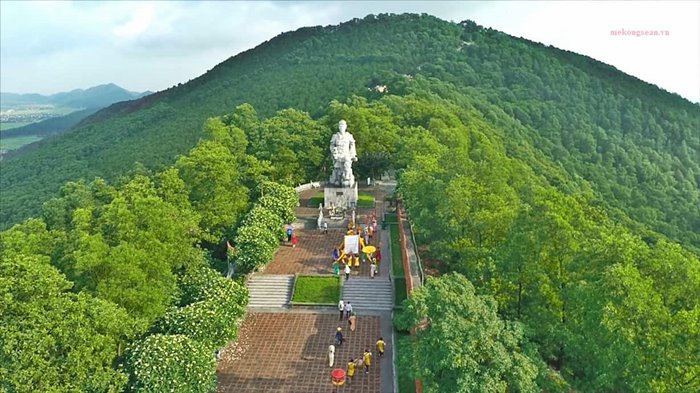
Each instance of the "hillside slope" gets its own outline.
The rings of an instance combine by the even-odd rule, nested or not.
[[[359,94],[373,99],[377,94],[366,89],[377,84],[389,84],[390,92],[400,94],[400,79],[421,75],[446,81],[466,94],[478,97],[476,107],[499,128],[496,111],[503,111],[527,130],[511,137],[525,139],[557,163],[574,179],[588,180],[605,204],[691,247],[700,247],[700,134],[700,107],[587,57],[513,37],[468,21],[457,25],[426,15],[372,15],[335,26],[306,28],[284,34],[224,62],[197,79],[135,101],[116,104],[89,117],[69,134],[38,143],[35,148],[9,156],[1,164],[0,182],[3,228],[36,213],[43,200],[54,194],[65,180],[102,176],[112,180],[139,162],[152,169],[172,164],[176,156],[189,150],[202,135],[200,126],[206,118],[227,113],[242,102],[250,102],[263,116],[291,106],[317,115],[329,101]]]

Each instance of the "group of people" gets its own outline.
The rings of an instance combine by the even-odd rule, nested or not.
[[[363,366],[365,374],[368,374],[370,370],[372,354],[369,349],[365,349],[363,355],[357,359],[350,358],[347,364],[346,373],[346,381],[350,382],[354,376],[356,367]],[[354,333],[356,324],[356,315],[351,304],[340,299],[338,307],[341,322],[345,316],[350,326],[350,330]],[[335,353],[336,347],[342,346],[345,341],[342,331],[342,327],[338,326],[335,335],[335,344],[329,345],[328,355],[329,367],[334,367]],[[386,344],[383,339],[383,337],[379,337],[375,345],[380,358],[384,356]]]

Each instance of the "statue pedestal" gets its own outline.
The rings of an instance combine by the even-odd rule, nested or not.
[[[326,185],[324,189],[324,208],[330,209],[331,207],[340,208],[344,210],[355,207],[357,205],[358,195],[358,187],[356,181],[354,185],[349,187],[330,184]]]

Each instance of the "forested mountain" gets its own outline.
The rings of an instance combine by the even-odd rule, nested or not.
[[[501,109],[525,128],[512,138],[525,138],[574,177],[588,180],[602,200],[648,226],[696,248],[700,243],[699,182],[700,178],[700,110],[698,105],[624,74],[611,67],[579,55],[524,40],[468,22],[453,24],[426,15],[381,15],[352,20],[338,26],[305,28],[284,34],[224,62],[195,80],[135,101],[117,104],[94,115],[67,136],[41,142],[38,147],[3,160],[0,181],[3,202],[2,221],[4,227],[37,212],[42,201],[56,192],[62,181],[99,175],[112,179],[128,170],[136,161],[151,169],[171,164],[175,156],[189,150],[201,136],[200,123],[209,116],[224,114],[241,102],[249,102],[264,116],[289,106],[317,114],[329,100],[355,94],[368,95],[367,88],[385,82],[386,73],[411,76],[419,74],[449,82],[461,91],[481,97],[479,108],[486,114]],[[399,92],[390,84],[390,92]]]
[[[403,330],[421,325],[405,353],[399,353],[399,365],[421,380],[426,392],[696,392],[700,390],[699,135],[700,109],[694,104],[582,56],[514,38],[469,22],[454,25],[426,15],[381,15],[323,28],[310,28],[283,35],[226,62],[196,80],[137,101],[118,104],[93,115],[72,131],[1,163],[3,220],[6,226],[28,215],[36,216],[0,234],[0,332],[0,390],[145,392],[159,390],[209,392],[215,385],[214,350],[234,338],[248,297],[244,287],[220,276],[230,263],[237,278],[268,263],[279,243],[283,223],[291,221],[298,199],[289,185],[328,177],[327,143],[339,119],[346,119],[358,145],[357,177],[396,169],[399,195],[412,221],[422,257],[436,272],[408,300],[394,324]],[[235,252],[227,251],[228,240],[237,246]],[[60,187],[57,197],[41,203]]]
[[[32,150],[8,156],[1,164],[2,220],[4,227],[37,212],[40,205],[66,180],[99,175],[111,179],[129,170],[136,161],[151,169],[171,164],[175,156],[189,150],[201,136],[200,123],[209,116],[223,114],[242,102],[250,102],[263,116],[291,106],[317,114],[329,100],[355,94],[368,95],[367,88],[385,82],[385,73],[412,76],[419,74],[449,82],[461,91],[480,97],[479,109],[486,113],[503,110],[525,128],[512,138],[525,138],[574,177],[588,180],[602,200],[639,221],[693,247],[700,245],[700,220],[698,191],[700,146],[700,111],[697,105],[584,56],[537,44],[468,22],[453,24],[426,15],[382,15],[356,19],[337,26],[305,28],[284,34],[224,62],[195,80],[135,101],[117,104],[94,115],[67,136],[41,142]],[[399,92],[390,84],[390,92]]]
[[[18,105],[39,104],[46,104],[76,108],[101,108],[116,102],[132,100],[152,93],[148,91],[141,93],[128,91],[112,83],[87,88],[89,89],[75,89],[69,92],[62,92],[50,95],[30,94],[21,94],[4,92],[0,93],[0,99],[3,109],[11,108]]]

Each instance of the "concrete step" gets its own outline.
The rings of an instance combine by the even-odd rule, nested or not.
[[[293,280],[294,276],[290,275],[265,275],[260,274],[252,276],[247,285],[250,294],[248,307],[267,307],[286,307],[290,299],[293,285]]]
[[[353,305],[353,309],[360,313],[364,310],[367,311],[387,311],[393,309],[393,291],[392,284],[389,280],[365,278],[356,277],[358,278],[352,278],[344,283],[342,294],[342,298]]]

